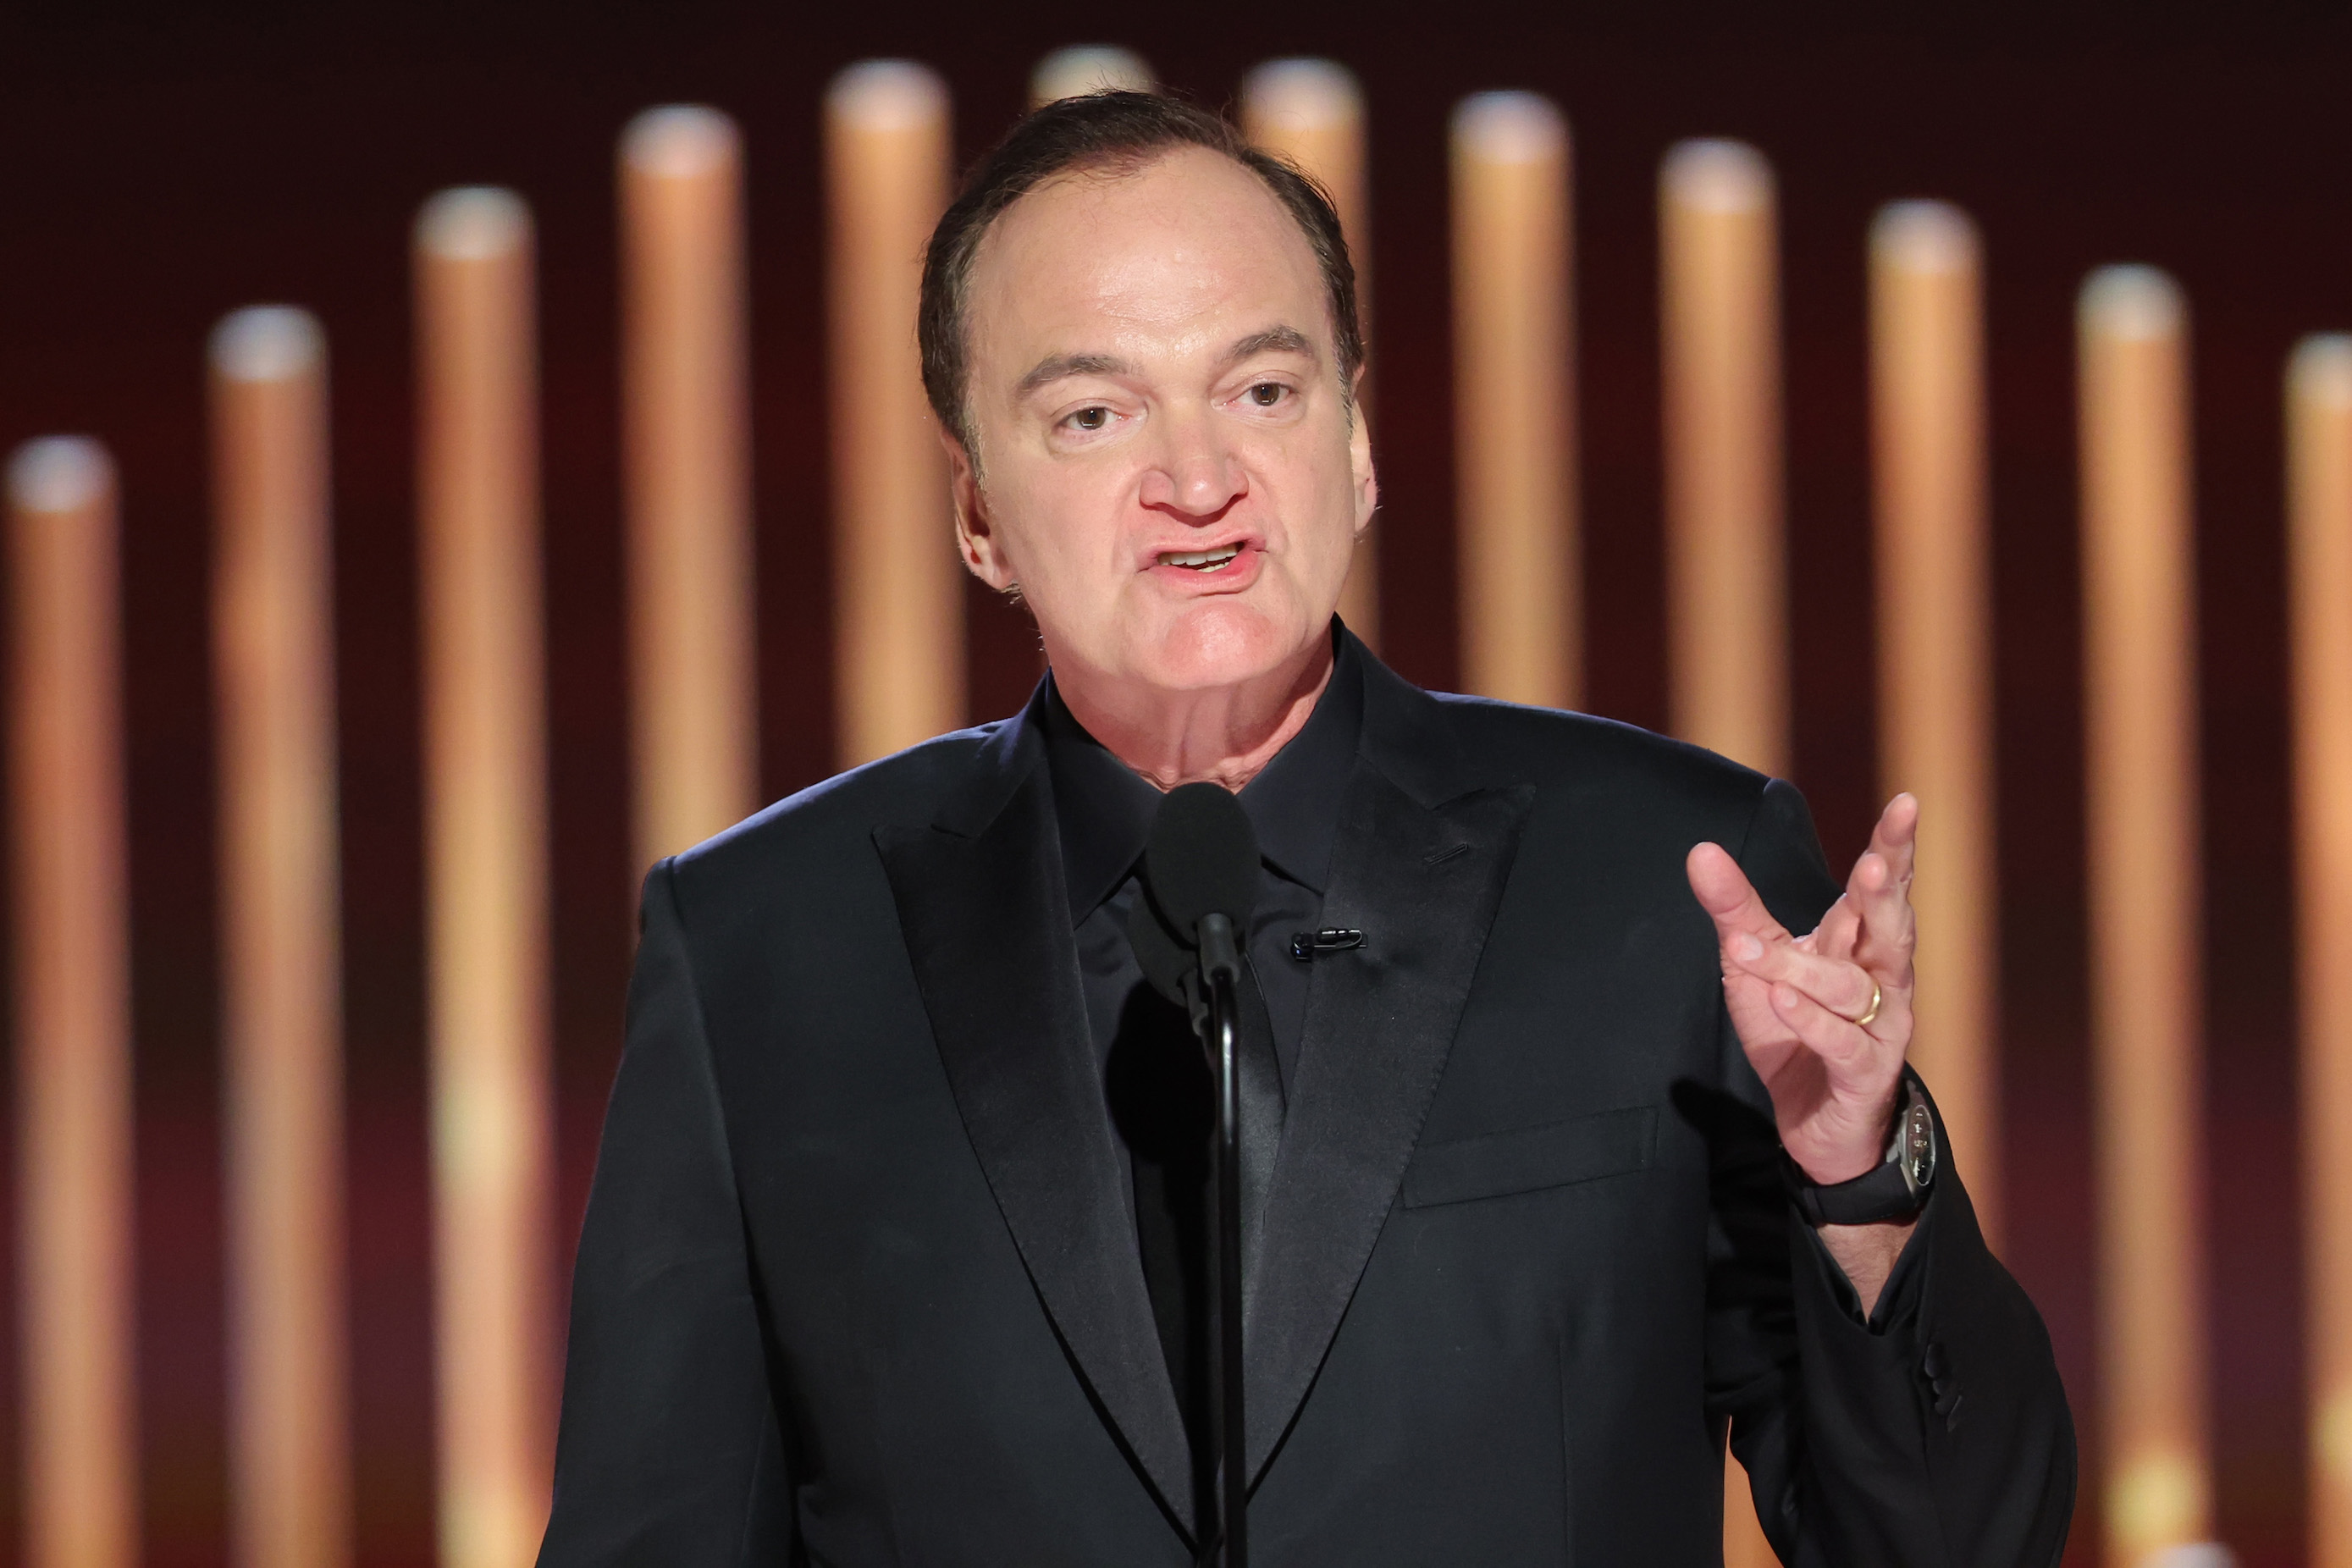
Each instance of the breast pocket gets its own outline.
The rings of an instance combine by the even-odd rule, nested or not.
[[[1420,1208],[1531,1192],[1593,1181],[1647,1169],[1654,1154],[1657,1117],[1655,1107],[1633,1107],[1515,1130],[1424,1145],[1416,1152],[1403,1181],[1402,1198],[1407,1208]]]

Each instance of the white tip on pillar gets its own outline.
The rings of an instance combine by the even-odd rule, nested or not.
[[[949,100],[945,84],[936,72],[918,62],[878,58],[848,66],[835,78],[826,94],[829,112],[852,124],[870,130],[906,129],[932,122],[946,116]]]
[[[1454,118],[1454,135],[1464,150],[1486,161],[1499,163],[1528,163],[1545,162],[1559,156],[1567,141],[1567,123],[1556,105],[1540,95],[1525,91],[1486,91],[1469,96],[1457,106]]]
[[[508,255],[529,240],[531,221],[527,204],[512,191],[492,186],[468,186],[446,190],[430,198],[420,212],[416,227],[416,244],[427,254],[451,260],[486,260]]]
[[[2307,335],[2295,346],[2291,362],[2291,374],[2296,386],[2335,405],[2352,405],[2352,333],[2334,332]]]
[[[233,382],[266,383],[288,380],[309,373],[320,363],[324,354],[324,334],[314,315],[295,306],[269,305],[243,308],[224,318],[212,333],[208,350],[211,365],[219,375]]]
[[[1150,92],[1158,90],[1155,76],[1147,60],[1129,48],[1105,45],[1084,45],[1060,48],[1045,57],[1033,72],[1030,95],[1033,108],[1060,100],[1113,89]]]
[[[1910,272],[1941,274],[1962,272],[1975,262],[1979,243],[1975,225],[1964,211],[1946,202],[1916,199],[1893,202],[1881,208],[1871,227],[1871,244],[1874,251],[1890,264]]]
[[[2092,273],[2082,289],[2081,308],[2084,322],[2110,336],[2125,340],[2145,340],[2167,337],[2179,331],[2185,315],[2185,302],[2178,284],[2161,269],[2140,263],[2104,266]]]
[[[1669,198],[1695,209],[1727,213],[1752,212],[1768,206],[1773,199],[1773,175],[1768,161],[1753,146],[1734,140],[1702,139],[1682,142],[1670,150],[1662,168],[1662,182]]]
[[[103,447],[92,437],[64,436],[36,438],[18,447],[7,467],[9,501],[19,510],[35,512],[67,512],[88,506],[108,490],[112,481],[112,465]]]
[[[1354,74],[1333,60],[1296,57],[1268,62],[1251,70],[1243,86],[1243,96],[1255,112],[1276,122],[1293,121],[1301,129],[1322,127],[1352,120],[1361,113],[1362,93]]]
[[[703,175],[735,160],[740,155],[740,136],[732,119],[718,110],[699,105],[666,105],[646,110],[632,119],[624,131],[621,144],[623,160],[632,167],[656,177],[688,178]]]

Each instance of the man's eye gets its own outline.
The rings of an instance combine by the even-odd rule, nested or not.
[[[1076,411],[1068,417],[1068,422],[1076,428],[1087,431],[1098,431],[1106,426],[1110,416],[1108,409],[1099,406],[1092,406]]]
[[[1263,408],[1269,408],[1278,405],[1288,389],[1280,384],[1262,383],[1252,386],[1246,395],[1255,405]]]

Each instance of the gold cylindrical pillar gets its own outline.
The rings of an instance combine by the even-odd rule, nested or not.
[[[440,193],[424,206],[415,231],[421,442],[419,466],[431,1067],[441,1548],[446,1568],[518,1568],[532,1561],[546,1518],[551,1463],[550,1350],[558,1331],[551,1303],[546,808],[532,224],[522,201],[503,189],[465,188]]]
[[[1307,58],[1274,60],[1251,70],[1241,87],[1240,117],[1244,132],[1254,144],[1286,157],[1323,186],[1338,209],[1356,276],[1359,310],[1369,338],[1371,317],[1370,257],[1367,134],[1363,97],[1354,74],[1332,60]],[[1376,531],[1359,539],[1339,608],[1343,619],[1368,645],[1378,647],[1380,627],[1379,557]],[[1367,405],[1371,375],[1365,381]]]
[[[1572,360],[1570,142],[1565,121],[1552,102],[1530,92],[1488,92],[1468,98],[1455,110],[1452,129],[1454,324],[1461,657],[1465,690],[1556,709],[1574,706],[1580,698],[1580,649]]]
[[[1030,103],[1033,110],[1066,98],[1083,96],[1109,89],[1155,91],[1157,81],[1148,62],[1132,50],[1116,46],[1089,45],[1064,47],[1046,55],[1033,71],[1030,87]]]
[[[1882,208],[1869,236],[1881,794],[1911,791],[1921,804],[1916,885],[1919,985],[1911,1058],[1934,1089],[1981,1226],[1997,1235],[2000,1188],[1990,552],[1980,263],[1977,228],[1961,210],[1942,203],[1909,200]]]
[[[2302,1073],[2301,1101],[2308,1384],[2308,1563],[2312,1568],[2352,1568],[2352,1188],[2336,1154],[2352,1142],[2352,333],[2306,337],[2294,350],[2286,373],[2288,531]]]
[[[1754,148],[1728,140],[1677,143],[1662,164],[1660,197],[1671,721],[1675,734],[1769,773],[1786,773],[1790,750],[1775,194],[1771,169]]]
[[[2134,1566],[2159,1550],[2204,1541],[2211,1527],[2203,1268],[2198,735],[2186,308],[2175,282],[2151,267],[2108,267],[2091,274],[2079,297],[2078,328],[2091,983],[2106,1561]]]
[[[887,754],[957,726],[965,713],[963,573],[956,553],[946,469],[920,381],[915,323],[924,247],[947,199],[950,141],[948,90],[935,73],[911,61],[878,60],[851,66],[834,79],[824,100],[824,137],[830,227],[829,277],[835,503],[837,731],[841,763],[853,765]]]
[[[13,921],[26,1541],[27,1568],[130,1568],[139,1559],[140,1511],[136,1424],[131,1056],[116,483],[110,458],[94,440],[53,437],[20,446],[8,467],[11,550]]]
[[[326,359],[323,333],[306,310],[257,306],[226,317],[210,341],[215,507],[214,637],[218,736],[234,1547],[246,1568],[332,1568],[350,1560],[351,1509],[346,1366],[339,851]]]
[[[623,261],[623,398],[625,440],[635,865],[639,869],[708,837],[751,813],[757,802],[754,609],[740,139],[731,120],[708,107],[673,106],[649,110],[632,121],[620,140],[618,177]]]

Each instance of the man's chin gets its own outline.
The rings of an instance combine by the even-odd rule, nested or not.
[[[1316,624],[1307,617],[1273,618],[1251,612],[1222,611],[1206,614],[1196,611],[1180,618],[1137,671],[1151,684],[1171,691],[1193,692],[1244,687],[1307,671],[1319,647],[1328,646],[1329,616]]]

